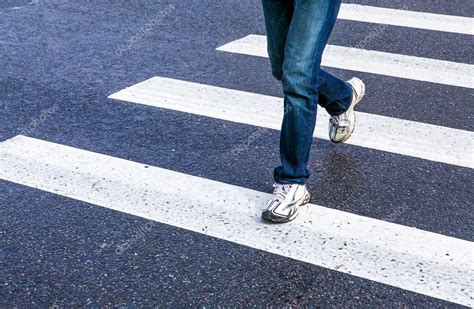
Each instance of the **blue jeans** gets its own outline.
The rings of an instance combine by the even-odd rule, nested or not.
[[[268,49],[273,76],[282,82],[284,97],[284,114],[280,139],[280,153],[281,165],[274,170],[274,178],[276,182],[286,184],[303,184],[310,175],[307,165],[315,127],[317,108],[317,104],[326,109],[330,115],[337,115],[346,111],[350,107],[352,93],[351,86],[346,82],[334,76],[320,68],[322,55],[330,34],[336,21],[341,2],[340,0],[262,0],[266,27],[267,31]]]

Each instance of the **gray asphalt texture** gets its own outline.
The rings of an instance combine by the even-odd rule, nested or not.
[[[5,0],[0,6],[0,141],[16,136],[45,110],[57,106],[57,113],[25,135],[270,193],[272,169],[278,162],[278,131],[269,130],[238,157],[229,151],[258,128],[184,113],[109,100],[107,95],[154,76],[161,76],[281,97],[280,85],[271,78],[267,59],[217,52],[216,47],[247,35],[265,33],[259,1],[162,0],[125,1],[55,0],[24,1]],[[127,306],[131,307],[248,306],[375,307],[399,308],[460,307],[450,303],[213,238],[0,180],[0,307]],[[308,184],[314,202],[332,208],[473,241],[472,186],[473,173],[470,169],[347,145],[340,147],[315,139],[310,162],[313,176]],[[473,90],[468,89],[335,69],[329,70],[347,79],[355,74],[366,81],[368,92],[360,111],[467,130],[474,130],[471,114]],[[387,26],[380,37],[365,46],[369,49],[474,64],[471,38],[463,35]],[[361,1],[349,2],[471,17],[474,11],[472,0],[407,1]],[[379,25],[339,21],[331,37],[330,45],[354,46]],[[121,55],[116,54],[117,47],[127,41],[148,21],[156,17],[170,3],[176,7],[160,24]],[[124,252],[117,253],[117,247],[138,235],[137,240]]]

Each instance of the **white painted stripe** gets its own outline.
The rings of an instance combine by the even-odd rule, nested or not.
[[[108,156],[22,136],[17,136],[0,144],[0,178],[9,181],[130,214],[277,254],[316,265],[419,293],[469,306],[474,305],[471,296],[473,292],[473,243],[463,240],[314,205],[305,206],[299,219],[287,225],[271,225],[260,222],[260,212],[270,195],[256,191]]]
[[[473,22],[473,18],[458,16],[437,14],[422,12],[385,8],[353,4],[342,4],[338,18],[340,19],[364,22],[398,26],[414,28],[437,31],[474,35]]]
[[[474,65],[427,58],[418,57],[384,52],[331,45],[328,44],[323,55],[322,64],[323,66],[376,74],[401,78],[469,88],[474,88],[473,75],[474,77]],[[229,43],[217,48],[217,50],[233,53],[262,57],[268,57],[266,46],[267,42],[265,36],[259,35],[249,35],[241,39]]]
[[[109,98],[216,118],[229,121],[278,130],[281,128],[281,121],[283,114],[283,104],[281,98],[274,97],[182,81],[159,77],[155,77],[113,94]],[[474,168],[474,162],[472,155],[474,136],[473,132],[393,118],[365,113],[357,112],[357,127],[353,135],[347,143],[355,145],[409,156],[466,167]],[[317,123],[314,136],[323,139],[328,139],[328,115],[323,109],[319,109]]]

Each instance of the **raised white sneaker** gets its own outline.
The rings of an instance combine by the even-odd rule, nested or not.
[[[291,221],[297,217],[299,207],[306,204],[310,201],[310,195],[305,185],[293,184],[279,184],[277,183],[273,185],[274,189],[272,199],[268,202],[267,207],[262,213],[262,219],[272,222],[279,223],[283,223]]]
[[[331,116],[329,123],[329,137],[332,142],[337,143],[343,143],[350,137],[353,132],[355,128],[355,124],[356,120],[354,110],[355,105],[361,101],[365,93],[365,86],[362,80],[358,78],[354,77],[347,81],[351,86],[353,91],[351,105],[347,111],[339,115],[335,116]]]

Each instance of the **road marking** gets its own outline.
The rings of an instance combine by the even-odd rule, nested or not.
[[[418,57],[356,48],[331,45],[328,44],[323,55],[322,64],[323,66],[376,74],[394,77],[435,83],[470,88],[474,88],[474,84],[472,76],[474,76],[474,65],[427,58]],[[261,35],[249,35],[241,39],[236,40],[217,48],[217,50],[227,52],[262,57],[268,57],[266,46],[267,42],[266,37]]]
[[[474,19],[469,17],[437,14],[422,12],[385,8],[353,4],[342,4],[338,17],[340,19],[356,21],[414,28],[436,31],[448,32],[473,35],[474,33],[473,23]]]
[[[260,211],[271,195],[261,192],[109,156],[19,135],[0,144],[0,178],[12,182],[181,228],[324,267],[422,294],[469,306],[474,305],[472,298],[473,276],[472,258],[474,247],[472,242],[323,207],[312,204],[303,208],[303,214],[294,222],[284,225],[265,224],[259,219]]]
[[[282,99],[275,97],[222,88],[161,77],[154,77],[113,94],[109,98],[189,113],[276,130],[280,130],[283,113]],[[357,112],[357,129],[347,143],[359,146],[460,166],[474,168],[474,162],[472,155],[474,132],[365,113]],[[319,109],[318,117],[314,137],[328,139],[328,115],[323,109]]]

